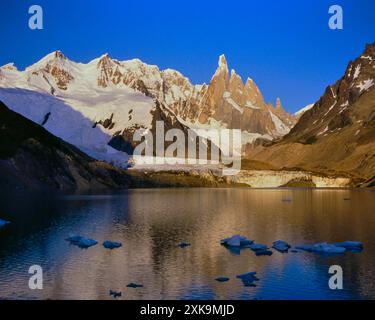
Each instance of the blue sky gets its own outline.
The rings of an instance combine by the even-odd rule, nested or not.
[[[194,83],[208,82],[216,68],[219,54],[225,53],[230,67],[235,69],[245,81],[248,75],[256,81],[268,102],[274,102],[276,97],[280,97],[285,108],[289,111],[294,111],[318,99],[326,86],[334,82],[342,75],[349,60],[355,58],[363,51],[365,44],[375,41],[375,0],[265,0],[259,1],[245,0],[217,1],[191,0],[187,1],[111,0],[104,1],[94,0],[32,0],[0,0],[0,65],[14,61],[19,69],[24,68],[50,52],[59,49],[73,61],[86,62],[107,52],[113,57],[122,60],[136,57],[150,64],[156,64],[161,68],[173,68],[179,70]],[[333,31],[328,28],[328,7],[333,4],[342,5],[344,12],[344,30]],[[44,10],[44,30],[30,30],[28,26],[28,7],[33,4],[40,4]]]

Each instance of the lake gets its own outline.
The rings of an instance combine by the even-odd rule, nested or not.
[[[109,290],[122,291],[122,299],[375,299],[375,190],[281,189],[258,189],[235,188],[231,189],[145,189],[129,190],[115,194],[57,196],[47,195],[0,195],[0,218],[13,222],[0,230],[0,299],[114,299],[109,294]],[[273,249],[273,256],[257,256],[249,249],[241,250],[240,254],[231,252],[220,244],[220,240],[238,233],[258,242],[271,246],[273,241],[281,239],[293,245],[350,240],[363,241],[365,248],[361,253],[348,252],[343,255],[330,256],[306,252],[279,253]],[[31,265],[39,265],[43,267],[44,290],[30,290],[28,286],[29,277],[28,270]],[[328,284],[329,276],[328,270],[331,265],[339,265],[343,268],[344,290],[330,290]],[[71,235],[87,236],[98,241],[98,245],[87,249],[81,249],[64,240]],[[245,287],[236,275],[256,270],[259,280],[254,287]],[[120,241],[123,245],[120,249],[106,250],[101,244],[106,240]],[[129,282],[143,284],[143,288],[126,288]],[[214,280],[220,276],[230,277],[229,282],[221,283]],[[183,240],[192,245],[183,249],[177,246]]]

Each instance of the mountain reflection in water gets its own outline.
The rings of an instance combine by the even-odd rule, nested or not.
[[[11,224],[0,230],[0,299],[114,299],[109,294],[109,290],[122,291],[122,299],[375,299],[375,210],[374,191],[367,190],[257,189],[148,189],[130,190],[120,194],[106,195],[78,195],[61,197],[17,196],[2,195],[0,201],[0,218],[11,220]],[[362,241],[365,247],[362,253],[349,253],[339,256],[327,256],[304,252],[282,254],[276,251],[270,256],[257,256],[249,249],[233,252],[220,245],[220,240],[238,233],[258,242],[271,246],[273,241],[281,239],[293,245],[350,240]],[[330,265],[341,265],[344,273],[344,289],[332,291],[328,286],[328,270]],[[44,271],[44,290],[32,290],[28,289],[29,267],[36,264],[42,266]],[[97,240],[100,244],[85,250],[71,245],[64,239],[73,235],[83,235]],[[256,270],[259,280],[254,287],[244,287],[236,275]],[[106,240],[118,241],[124,244],[120,249],[106,250],[101,244]],[[143,284],[142,288],[126,288],[130,282]],[[214,280],[221,276],[229,277],[230,281],[222,283]],[[177,245],[184,241],[190,243],[189,247],[181,248]]]

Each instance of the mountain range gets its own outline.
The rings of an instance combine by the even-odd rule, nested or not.
[[[318,101],[303,108],[294,115],[285,112],[279,98],[274,105],[265,102],[261,92],[255,82],[249,78],[244,82],[234,70],[229,71],[228,64],[224,55],[220,55],[217,69],[209,84],[194,85],[178,71],[170,69],[163,70],[138,60],[119,61],[106,54],[85,64],[71,61],[60,51],[53,52],[20,72],[12,62],[0,68],[0,98],[10,109],[31,120],[59,138],[76,147],[91,159],[102,160],[120,167],[125,165],[135,145],[131,135],[139,128],[155,131],[155,122],[162,119],[168,128],[178,128],[186,132],[188,129],[215,128],[242,129],[244,169],[259,167],[275,170],[296,170],[309,171],[324,175],[339,175],[350,176],[355,183],[372,185],[375,175],[375,88],[374,84],[375,66],[375,44],[368,44],[361,56],[349,62],[344,74],[335,84],[329,85]]]
[[[242,144],[254,144],[257,139],[268,141],[285,135],[294,125],[297,117],[284,111],[279,98],[274,105],[266,103],[257,85],[249,77],[245,84],[239,75],[233,70],[229,73],[228,65],[224,55],[219,57],[218,67],[209,84],[194,85],[178,71],[170,69],[161,70],[156,66],[146,64],[138,59],[119,61],[106,54],[85,64],[72,62],[60,50],[49,54],[36,63],[19,72],[12,62],[0,68],[0,99],[13,110],[42,125],[53,134],[76,146],[93,157],[119,164],[124,162],[134,146],[132,135],[137,128],[155,130],[155,121],[163,120],[167,129],[176,127],[183,130],[213,127],[217,128],[242,129]]]

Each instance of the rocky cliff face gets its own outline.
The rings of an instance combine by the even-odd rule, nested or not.
[[[172,110],[185,121],[192,124],[214,125],[218,123],[227,128],[232,129],[240,129],[245,132],[263,135],[269,140],[286,134],[295,123],[295,118],[284,111],[279,103],[276,109],[270,104],[266,104],[260,91],[254,81],[249,78],[244,85],[241,77],[233,70],[229,73],[228,65],[225,56],[223,55],[219,57],[218,67],[211,80],[208,85],[190,87],[190,90],[185,90],[178,100],[175,100],[170,103]],[[189,88],[188,84],[184,88]]]
[[[334,84],[327,87],[323,95],[314,105],[304,112],[298,122],[288,134],[280,141],[268,147],[260,148],[255,152],[248,154],[251,158],[270,163],[279,167],[297,167],[324,172],[348,172],[362,181],[373,178],[375,174],[375,44],[369,44],[359,57],[349,63],[342,78]]]
[[[252,79],[248,79],[244,85],[240,76],[232,69],[229,75],[228,65],[224,55],[219,57],[218,67],[211,80],[209,85],[192,85],[189,80],[177,71],[170,69],[160,71],[157,67],[145,64],[139,60],[134,60],[121,62],[112,59],[107,55],[103,55],[97,63],[100,74],[98,81],[98,86],[107,87],[109,82],[113,85],[123,84],[157,100],[171,110],[176,116],[188,124],[197,125],[208,125],[220,123],[223,127],[234,129],[240,129],[247,132],[265,135],[269,140],[286,134],[295,123],[295,117],[284,111],[278,98],[275,108],[270,104],[266,104],[259,89]]]
[[[319,137],[328,135],[341,130],[346,127],[352,126],[356,121],[367,121],[364,119],[356,118],[356,111],[355,104],[365,95],[374,90],[375,68],[375,45],[367,45],[365,50],[362,55],[353,61],[350,61],[346,69],[344,76],[333,85],[327,87],[324,94],[314,106],[303,114],[301,118],[296,125],[285,138],[288,140],[294,140],[303,141],[319,139]],[[373,111],[369,109],[369,118]]]

